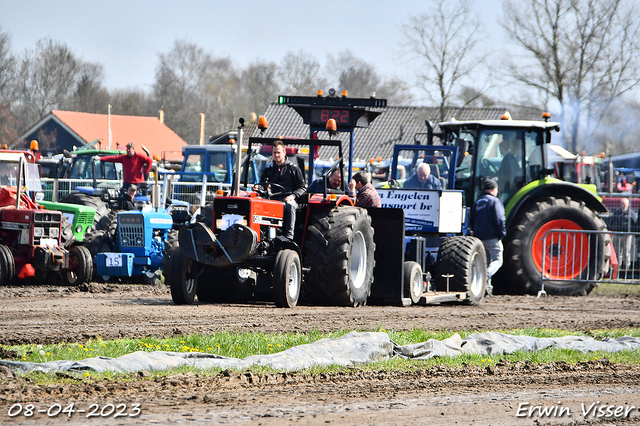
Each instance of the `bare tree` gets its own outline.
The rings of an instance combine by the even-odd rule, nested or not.
[[[277,79],[278,69],[277,64],[273,62],[267,62],[257,61],[252,63],[243,71],[241,76],[243,101],[245,111],[240,113],[246,117],[252,112],[255,112],[258,116],[266,111],[270,103],[275,100],[281,89]]]
[[[12,103],[14,92],[13,93],[16,60],[10,51],[10,36],[6,33],[0,31],[0,145],[12,143],[17,137],[17,130],[18,122],[9,107]]]
[[[464,89],[464,81],[468,86],[476,82],[469,78],[479,65],[483,63],[485,56],[479,47],[482,40],[480,24],[472,9],[472,0],[431,0],[433,12],[423,13],[411,18],[409,24],[403,25],[402,30],[406,40],[403,46],[403,53],[415,77],[414,86],[423,90],[430,101],[437,103],[440,108],[440,118],[444,120],[446,108],[452,104],[456,92]],[[487,83],[473,90],[474,96],[461,98],[466,105],[474,102],[482,97],[491,86]]]
[[[299,52],[288,51],[282,59],[278,71],[278,76],[284,94],[308,96],[314,94],[317,90],[326,88],[328,84],[327,80],[323,75],[321,71],[321,65],[313,55],[302,50],[297,51]]]
[[[230,113],[229,107],[238,92],[238,76],[229,58],[216,58],[196,45],[182,40],[176,40],[172,49],[168,54],[159,54],[160,62],[156,69],[156,80],[153,86],[156,108],[165,110],[165,122],[188,143],[197,143],[200,123],[199,114],[205,113],[207,121],[206,133],[216,133],[222,128],[228,130],[233,124],[233,108]]]
[[[367,97],[374,93],[381,82],[381,79],[375,70],[374,66],[359,58],[355,57],[351,51],[347,50],[339,53],[337,57],[329,54],[327,62],[327,69],[333,71],[336,77],[337,83],[337,91],[347,90],[352,97]]]
[[[575,152],[589,144],[589,140],[579,141],[579,133],[582,128],[587,140],[603,118],[609,105],[617,98],[634,88],[640,81],[638,70],[639,30],[636,7],[633,1],[621,0],[529,0],[525,8],[520,1],[505,0],[504,7],[505,17],[504,26],[509,36],[525,53],[519,56],[511,55],[507,58],[509,74],[518,82],[536,90],[544,97],[557,102],[561,109],[561,121],[565,124],[563,135],[569,148]]]
[[[75,89],[72,96],[68,101],[61,104],[62,108],[81,112],[98,113],[104,113],[108,107],[109,93],[102,85],[103,75],[103,67],[99,64],[85,63],[80,66],[79,72]]]
[[[11,102],[13,81],[14,79],[16,61],[10,50],[10,35],[2,32],[0,26],[0,102],[8,106]]]
[[[141,90],[136,88],[132,89],[117,89],[111,91],[108,104],[112,104],[112,113],[120,115],[147,116],[151,116],[157,114],[158,110],[153,107],[149,94]]]
[[[11,108],[19,116],[22,128],[32,124],[53,109],[58,108],[70,99],[76,87],[82,67],[82,63],[68,48],[65,44],[49,39],[42,39],[37,42],[35,49],[26,51],[19,61],[18,76],[16,86],[16,103]]]

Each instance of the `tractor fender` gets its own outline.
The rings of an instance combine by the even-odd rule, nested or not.
[[[215,261],[214,257],[204,251],[204,247],[210,247],[216,245],[216,238],[212,230],[200,222],[195,222],[181,227],[178,234],[178,244],[185,256],[198,262],[210,265],[214,265]]]
[[[293,241],[285,237],[281,236],[277,236],[273,241],[274,247],[278,252],[285,249],[289,249],[295,251],[300,257],[302,260],[302,253],[300,247]]]
[[[590,209],[598,213],[606,213],[607,209],[598,195],[579,185],[551,178],[546,178],[531,183],[520,189],[505,206],[507,218],[506,228],[509,228],[514,219],[518,217],[523,208],[531,203],[550,197],[562,198],[567,197],[577,201],[582,201]]]

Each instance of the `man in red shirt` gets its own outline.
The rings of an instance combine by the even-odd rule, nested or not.
[[[123,164],[123,177],[124,183],[120,191],[124,193],[132,184],[137,185],[146,180],[144,176],[148,175],[152,167],[152,159],[146,155],[136,153],[133,142],[126,145],[126,154],[99,157],[95,156],[101,161],[106,162],[118,162]]]

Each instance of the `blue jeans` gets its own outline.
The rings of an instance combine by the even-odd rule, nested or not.
[[[283,236],[293,240],[294,235],[294,231],[296,216],[296,210],[298,206],[295,200],[293,200],[288,202],[284,202],[284,209],[283,226],[282,230]]]
[[[503,263],[503,245],[500,239],[490,239],[488,240],[482,240],[483,244],[485,248],[487,259],[487,274],[488,280],[499,270]]]

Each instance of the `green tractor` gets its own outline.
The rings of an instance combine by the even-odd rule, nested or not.
[[[555,295],[587,295],[606,275],[610,266],[612,248],[605,223],[599,215],[608,211],[594,189],[551,177],[553,170],[548,165],[547,146],[551,141],[552,132],[560,131],[560,123],[547,121],[549,115],[544,113],[545,121],[512,120],[507,112],[501,120],[455,121],[439,123],[442,133],[435,133],[427,121],[430,138],[440,137],[445,145],[457,145],[464,154],[459,157],[455,178],[455,188],[465,190],[466,205],[470,205],[481,196],[483,182],[489,178],[497,180],[499,187],[499,197],[505,206],[507,221],[507,238],[503,241],[505,249],[503,266],[493,280],[495,293],[518,294],[537,294],[541,291]],[[549,237],[551,230],[562,230],[567,233],[558,238]]]

